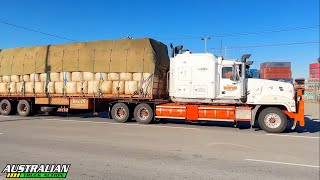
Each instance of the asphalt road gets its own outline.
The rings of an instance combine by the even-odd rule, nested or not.
[[[246,124],[240,124],[240,127],[234,128],[232,123],[194,124],[170,122],[148,125],[142,125],[132,122],[121,124],[116,123],[109,119],[98,117],[55,117],[41,116],[22,118],[18,116],[2,117],[0,119],[0,171],[8,164],[16,163],[49,164],[54,163],[58,164],[65,163],[71,164],[70,170],[68,174],[68,179],[171,179],[287,179],[319,179],[319,142],[320,122],[306,118],[306,127],[280,134],[268,134],[258,128],[248,129]],[[5,174],[0,174],[0,178],[5,179]]]

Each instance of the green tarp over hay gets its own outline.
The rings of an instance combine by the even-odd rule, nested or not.
[[[53,72],[72,71],[105,72],[144,72],[151,73],[163,76],[169,68],[169,59],[166,45],[153,39],[143,38],[144,39],[121,40],[107,40],[87,42],[78,42],[74,43],[43,46],[25,47],[21,48],[3,49],[0,53],[0,75],[18,75],[36,73],[44,73],[47,71]]]

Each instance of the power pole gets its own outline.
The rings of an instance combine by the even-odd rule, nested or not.
[[[205,49],[204,49],[206,54],[207,50],[207,40],[210,40],[212,38],[210,37],[205,36],[200,39],[203,40],[204,40],[204,45]]]

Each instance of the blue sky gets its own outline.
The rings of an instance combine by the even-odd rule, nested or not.
[[[80,41],[86,41],[104,39],[118,39],[126,35],[136,38],[145,37],[151,37],[167,44],[171,42],[176,45],[181,44],[195,52],[204,52],[204,42],[200,40],[200,36],[213,36],[208,42],[207,48],[220,47],[220,38],[214,37],[220,34],[251,32],[259,32],[267,30],[281,29],[319,25],[319,0],[270,0],[266,1],[254,0],[197,0],[193,1],[163,0],[130,0],[115,1],[105,0],[79,0],[75,1],[57,0],[52,1],[44,0],[31,0],[27,1],[17,0],[2,0],[0,7],[0,20],[14,24]],[[227,48],[226,58],[240,58],[243,53],[252,53],[251,59],[255,61],[253,67],[258,68],[260,63],[267,61],[292,61],[293,78],[308,77],[309,64],[315,62],[319,54],[319,43],[315,44],[288,46],[231,49],[227,47],[302,42],[309,41],[319,41],[319,28],[286,32],[270,33],[255,35],[226,37],[222,39],[223,47]],[[0,49],[12,47],[64,43],[68,41],[8,26],[0,23]],[[211,50],[215,54],[220,54],[219,50]],[[183,37],[195,37],[187,39]]]

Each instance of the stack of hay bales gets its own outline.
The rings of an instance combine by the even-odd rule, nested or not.
[[[49,74],[49,78],[47,73],[38,73],[23,75],[0,76],[0,94],[15,94],[20,95],[24,94],[28,95],[39,94],[54,94],[78,96],[79,95],[99,96],[108,95],[151,95],[153,90],[156,94],[159,90],[159,79],[148,73],[108,73],[100,72],[96,73],[88,72],[62,72],[58,73],[54,72]]]
[[[0,95],[4,96],[12,94],[33,96],[40,94],[54,96],[113,96],[132,97],[149,98],[153,95],[159,95],[165,93],[164,87],[160,92],[160,87],[164,84],[167,72],[169,68],[169,60],[166,45],[153,39],[143,38],[144,39],[121,40],[107,40],[87,42],[79,42],[46,46],[39,46],[15,48],[4,49],[0,50],[0,57],[1,61],[0,72]]]
[[[146,95],[152,95],[152,86],[155,94],[157,93],[159,81],[159,78],[154,78],[152,74],[148,73],[108,73],[100,72],[96,73],[88,72],[62,72],[58,73],[54,72],[49,74],[45,73],[37,73],[22,75],[0,76],[0,94],[4,95],[9,94],[25,95],[42,94],[53,94],[70,95],[74,96],[81,95],[99,96],[104,95],[137,95],[141,94]]]
[[[40,74],[28,74],[26,75],[10,75],[12,76],[7,75],[0,77],[1,81],[0,82],[0,94],[23,95],[22,94],[32,95],[35,94],[44,94],[45,92],[45,79],[41,78],[40,79]],[[41,76],[43,76],[42,73]]]

